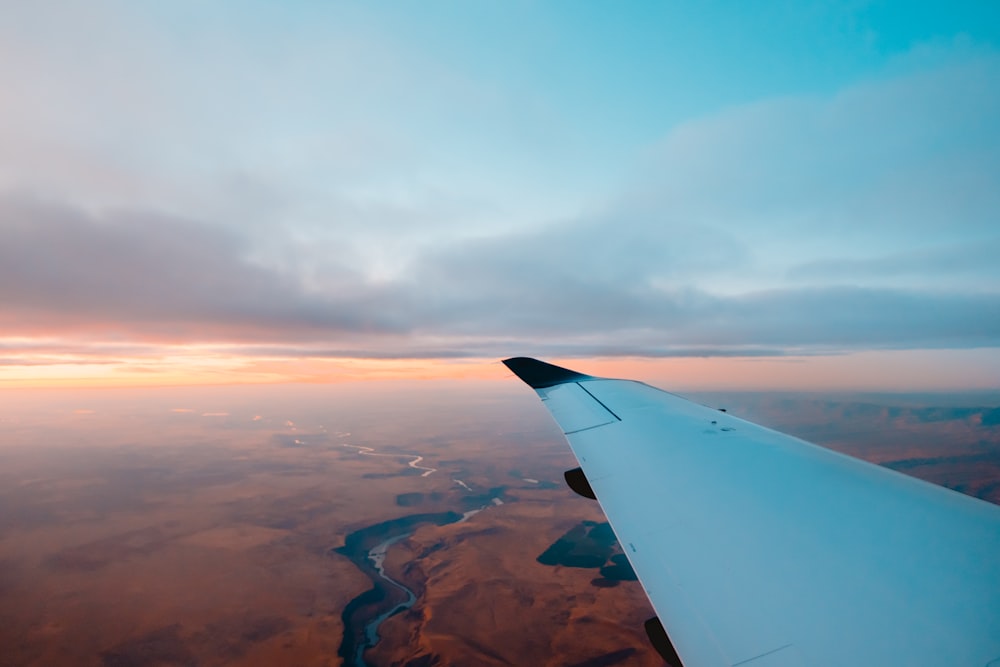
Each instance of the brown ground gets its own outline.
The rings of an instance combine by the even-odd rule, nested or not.
[[[337,664],[323,656],[335,655],[340,629],[339,609],[367,582],[350,563],[331,558],[325,552],[344,535],[343,514],[352,512],[330,478],[340,453],[290,457],[288,452],[268,452],[263,448],[240,451],[250,465],[240,471],[228,469],[225,461],[234,451],[222,446],[211,448],[91,451],[89,459],[76,461],[76,474],[63,472],[58,480],[40,477],[3,489],[0,555],[5,565],[0,610],[0,665],[73,665],[136,666],[170,664]],[[111,461],[128,458],[127,466]],[[17,475],[6,467],[4,477]]]
[[[450,665],[663,665],[662,661],[648,645],[641,624],[653,614],[638,582],[621,582],[612,588],[593,585],[598,570],[540,565],[535,558],[582,519],[604,521],[596,503],[567,495],[561,490],[519,491],[517,500],[478,514],[466,523],[421,529],[397,551],[391,551],[387,571],[422,594],[412,611],[388,620],[382,627],[383,642],[368,654],[373,665],[425,664]]]
[[[541,565],[535,558],[582,520],[602,521],[595,503],[576,497],[561,485],[561,471],[574,465],[572,456],[534,397],[518,384],[495,390],[442,392],[311,388],[282,402],[268,394],[206,389],[197,394],[144,395],[142,400],[105,395],[97,405],[70,397],[24,406],[5,394],[0,401],[0,666],[337,665],[344,605],[371,585],[350,561],[332,552],[353,529],[412,513],[465,509],[470,499],[500,494],[505,504],[488,507],[465,523],[425,528],[390,550],[386,568],[421,594],[416,607],[383,623],[381,644],[366,655],[370,665],[658,665],[640,626],[652,612],[637,582],[595,586],[596,569]],[[756,399],[743,404],[752,417],[923,477],[996,500],[1000,482],[1000,430],[989,410],[929,412],[867,408],[858,403]],[[407,458],[363,456],[345,443],[375,447],[378,453],[419,452],[438,471],[427,477],[406,466]],[[193,412],[170,412],[175,406],[194,406]]]

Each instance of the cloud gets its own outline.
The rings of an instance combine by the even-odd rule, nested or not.
[[[674,270],[668,261],[662,268],[644,267],[641,255],[632,265],[629,249],[610,242],[575,256],[547,232],[499,243],[479,242],[436,255],[428,268],[417,272],[424,307],[416,330],[426,330],[438,326],[447,331],[485,338],[505,336],[512,340],[542,340],[545,348],[572,345],[582,354],[586,349],[650,354],[715,353],[724,348],[807,348],[985,346],[1000,344],[1000,294],[958,291],[944,292],[861,286],[812,286],[747,291],[729,296],[691,287],[676,288],[660,281]],[[624,267],[616,272],[592,263],[596,254],[610,267]]]
[[[247,239],[223,228],[136,211],[94,216],[69,207],[22,197],[3,197],[0,202],[0,321],[9,335],[47,334],[55,329],[107,334],[117,331],[147,339],[213,340],[271,338],[277,330],[293,338],[298,334],[331,336],[337,333],[394,332],[401,326],[381,304],[377,288],[370,288],[358,277],[352,286],[364,293],[315,294],[301,286],[299,277],[259,266],[247,259]]]
[[[65,161],[75,128],[58,109],[38,127],[59,129],[60,149],[48,154],[34,136],[17,145],[19,132],[0,130],[0,146],[21,146],[0,161],[0,184],[45,195],[0,194],[0,290],[1,364],[43,364],[62,355],[155,356],[158,344],[203,345],[250,356],[358,356],[384,359],[507,355],[514,352],[561,355],[750,356],[882,348],[1000,346],[996,211],[1000,210],[1000,57],[980,54],[933,69],[857,84],[830,96],[785,96],[738,106],[673,127],[637,165],[638,174],[609,202],[563,217],[455,232],[455,220],[490,218],[502,205],[472,198],[462,206],[413,196],[406,174],[419,171],[419,159],[379,180],[379,166],[393,151],[375,157],[353,199],[316,194],[317,186],[287,187],[315,157],[297,150],[317,137],[297,136],[293,169],[281,176],[259,166],[275,155],[264,150],[236,171],[213,162],[226,152],[213,143],[192,181],[206,175],[226,184],[204,202],[170,176],[191,156],[159,165],[154,143],[137,153],[88,144],[77,160]],[[319,143],[333,148],[330,191],[342,190],[355,156],[368,142],[338,144],[336,135]],[[160,116],[137,113],[126,137],[139,139]],[[104,83],[119,94],[134,74],[126,62],[121,76]],[[401,63],[395,60],[378,96],[390,90]],[[16,76],[9,64],[0,74],[30,88],[32,77]],[[85,131],[108,123],[95,113],[81,120]],[[181,199],[198,215],[165,214]],[[185,137],[185,151],[191,148],[213,125]],[[244,132],[267,136],[257,116]],[[14,125],[24,127],[32,121],[21,107]],[[65,163],[68,171],[49,178],[49,168]],[[117,199],[116,188],[139,193]],[[102,181],[76,180],[76,171]]]
[[[791,267],[787,276],[792,280],[824,281],[863,280],[887,280],[898,279],[912,285],[916,282],[927,286],[956,283],[967,285],[973,280],[989,280],[992,285],[1000,284],[1000,237],[973,243],[954,243],[862,258],[819,259]]]
[[[851,274],[852,263],[926,253],[928,258],[953,264],[966,250],[973,261],[983,264],[977,245],[997,242],[996,211],[1000,209],[1000,132],[995,119],[1000,116],[1000,56],[989,52],[927,70],[859,83],[830,96],[802,95],[763,99],[689,121],[672,129],[649,153],[639,175],[614,205],[620,216],[657,217],[665,227],[713,227],[727,242],[741,245],[745,259],[738,274],[715,276],[713,286],[730,291],[792,285],[806,276],[794,268],[820,261],[825,268],[824,277],[838,282],[861,279],[874,286],[892,270]],[[953,251],[952,257],[934,256],[941,245]],[[909,286],[923,282],[911,270]]]
[[[1000,345],[1000,293],[937,291],[858,286],[808,286],[718,294],[697,287],[672,285],[680,279],[745,262],[739,246],[705,228],[694,228],[677,244],[667,232],[648,231],[641,222],[614,223],[605,218],[574,224],[558,224],[507,237],[461,241],[424,255],[393,281],[373,285],[362,275],[345,272],[336,284],[305,287],[296,276],[269,269],[246,259],[246,240],[213,226],[133,212],[97,217],[36,200],[8,198],[0,201],[0,322],[11,333],[107,335],[182,343],[242,343],[237,352],[250,355],[359,356],[375,358],[489,356],[538,349],[546,353],[669,356],[757,355],[873,347],[968,347]]]
[[[84,364],[89,365],[112,365],[119,362],[115,360],[82,357],[78,356],[71,358],[58,358],[36,357],[27,358],[22,356],[8,358],[0,357],[0,366],[7,366],[11,367],[18,366],[26,367],[35,366],[47,366],[71,364],[76,365]],[[93,354],[93,350],[86,350],[85,354],[89,355]]]

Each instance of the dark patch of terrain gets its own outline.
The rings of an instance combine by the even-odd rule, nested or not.
[[[619,581],[635,581],[637,578],[626,556],[622,552],[608,522],[583,521],[561,537],[536,559],[539,563],[552,566],[559,565],[587,569],[599,569],[601,577],[592,580],[592,584],[599,587],[615,587]]]
[[[509,502],[515,499],[506,493],[507,486],[497,486],[480,493],[472,492],[466,492],[458,499],[463,511],[478,509],[492,504],[493,499],[497,498],[504,502]]]
[[[622,581],[637,581],[637,576],[624,553],[618,553],[611,556],[609,564],[606,564],[600,568],[601,577],[591,580],[591,584],[595,586],[605,588],[617,586]]]
[[[435,502],[439,502],[444,499],[445,494],[438,492],[434,492],[427,494],[419,492],[397,494],[396,501],[397,506],[405,507],[409,507],[421,505],[426,501]]]

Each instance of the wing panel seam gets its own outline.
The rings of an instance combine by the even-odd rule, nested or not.
[[[564,432],[564,435],[570,435],[602,427],[614,423],[614,422],[609,421],[603,423],[590,426],[578,429],[571,431]]]
[[[764,657],[777,653],[793,645],[790,643],[755,656],[732,664],[732,667],[737,667],[741,665],[745,665]]]
[[[618,421],[623,421],[620,417],[606,405],[595,396],[580,383],[578,381],[576,384],[584,391],[595,401],[600,405]]]

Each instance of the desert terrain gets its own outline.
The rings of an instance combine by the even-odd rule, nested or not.
[[[659,665],[643,634],[642,622],[652,614],[640,587],[622,566],[597,504],[572,494],[562,483],[562,471],[577,464],[535,396],[518,383],[434,382],[47,393],[4,392],[0,404],[0,666],[333,665]],[[1000,501],[1000,422],[994,397],[832,397],[733,394],[701,396],[697,399],[823,444],[992,501]],[[381,568],[400,588],[381,578],[366,554],[387,539]],[[374,649],[363,646],[369,629],[375,634]],[[371,628],[374,617],[391,614]]]

